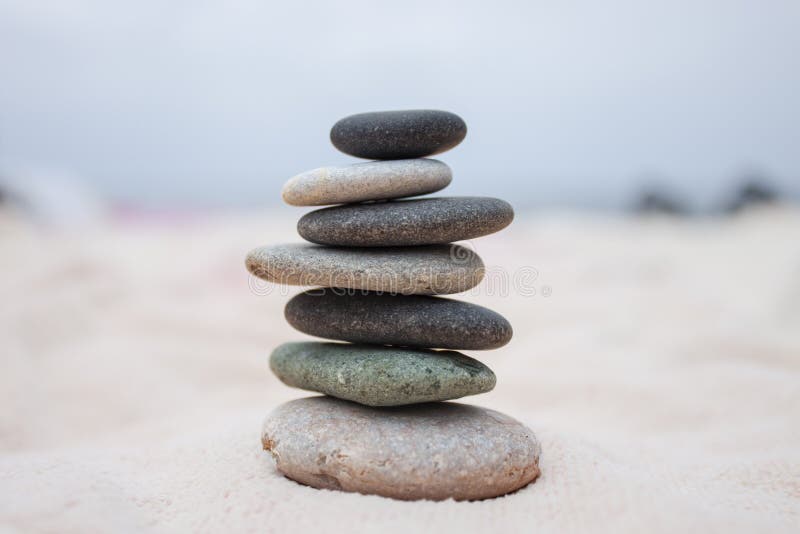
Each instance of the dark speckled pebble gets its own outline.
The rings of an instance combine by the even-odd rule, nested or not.
[[[450,243],[456,241],[475,238],[497,232],[510,224],[514,216],[513,208],[506,202],[498,199],[485,197],[442,197],[375,203],[344,205],[312,211],[299,220],[297,228],[300,235],[309,242],[326,245],[360,247],[409,246]]]
[[[478,305],[446,298],[411,295],[398,295],[337,289],[317,289],[298,294],[287,303],[285,310],[286,319],[297,330],[313,336],[351,342],[426,348],[439,348],[461,350],[481,350],[498,348],[509,342],[513,334],[511,324],[498,313]]]
[[[344,153],[361,158],[386,160],[391,159],[419,158],[440,153],[455,147],[465,138],[467,131],[466,123],[458,116],[450,112],[435,110],[402,110],[362,113],[346,117],[338,121],[331,130],[330,139],[334,146]]]
[[[496,380],[494,373],[485,365],[458,352],[448,351],[415,350],[371,345],[357,345],[341,343],[295,342],[283,344],[273,351],[270,360],[270,367],[277,377],[287,385],[317,392],[371,406],[395,406],[453,399],[490,391],[494,387]]]

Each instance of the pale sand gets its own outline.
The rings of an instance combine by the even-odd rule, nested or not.
[[[2,352],[0,431],[0,527],[27,532],[234,531],[461,532],[675,532],[797,532],[800,521],[800,212],[786,209],[752,214],[731,220],[670,221],[568,216],[519,217],[506,232],[472,242],[488,266],[505,266],[512,274],[527,265],[538,270],[537,295],[488,295],[485,282],[466,299],[496,309],[513,323],[515,338],[498,351],[466,352],[492,366],[499,380],[495,391],[466,401],[508,413],[534,428],[543,443],[542,476],[532,485],[506,498],[470,503],[407,502],[306,488],[278,475],[269,454],[260,451],[259,432],[263,417],[279,403],[305,394],[281,385],[268,371],[268,352],[283,341],[308,339],[283,321],[283,305],[300,287],[256,297],[249,288],[243,256],[257,245],[298,240],[292,226],[304,210],[286,212],[287,218],[231,218],[174,226],[105,227],[67,235],[32,228],[6,213],[0,213],[0,345]]]

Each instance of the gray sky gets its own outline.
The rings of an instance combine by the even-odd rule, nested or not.
[[[360,111],[407,108],[442,108],[461,114],[470,128],[465,142],[439,157],[454,169],[453,194],[493,194],[523,205],[615,205],[630,201],[638,184],[659,176],[699,203],[711,203],[730,189],[732,180],[748,169],[763,169],[782,189],[800,194],[800,3],[795,0],[494,2],[370,1],[301,2],[233,1],[138,2],[0,0],[0,164],[6,167],[46,168],[74,172],[110,198],[153,205],[248,206],[278,202],[281,184],[295,173],[323,165],[356,162],[335,150],[328,141],[329,126],[343,116]]]

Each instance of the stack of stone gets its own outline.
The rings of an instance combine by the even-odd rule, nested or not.
[[[270,368],[287,385],[328,395],[296,400],[282,405],[266,419],[262,436],[264,447],[273,453],[279,470],[291,479],[316,487],[375,494],[404,499],[480,499],[504,494],[526,485],[538,476],[539,444],[530,430],[507,416],[486,409],[443,401],[486,392],[495,386],[495,375],[485,364],[455,351],[494,349],[509,343],[512,327],[501,315],[480,306],[433,295],[463,292],[477,285],[484,277],[484,263],[472,250],[451,243],[493,233],[509,225],[513,218],[512,206],[501,200],[483,197],[449,197],[396,200],[442,190],[453,178],[448,165],[426,157],[455,147],[466,136],[466,125],[459,116],[444,111],[416,110],[366,113],[343,118],[332,127],[330,139],[338,149],[350,155],[379,161],[315,169],[291,178],[282,191],[285,202],[295,206],[335,205],[307,213],[298,223],[299,234],[312,244],[269,246],[253,250],[246,259],[251,274],[275,283],[318,287],[291,298],[284,311],[288,322],[300,332],[341,342],[299,342],[283,344],[272,352]]]

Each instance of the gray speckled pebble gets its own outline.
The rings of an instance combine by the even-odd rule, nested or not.
[[[345,153],[358,157],[370,159],[395,159],[418,158],[440,153],[456,146],[465,138],[467,131],[466,123],[458,116],[450,112],[435,110],[400,110],[362,113],[346,117],[338,121],[333,127],[330,134],[331,141],[336,148]]]
[[[402,160],[367,162],[346,166],[324,167],[302,173],[290,179],[283,188],[282,197],[286,203],[296,206],[313,206],[389,199],[413,196],[431,193],[445,188],[452,181],[452,172],[448,166],[440,161],[428,159]]]
[[[285,308],[285,317],[292,326],[302,332],[319,337],[352,342],[425,348],[439,348],[461,350],[473,350],[492,349],[505,345],[512,338],[512,328],[508,321],[496,312],[478,305],[446,298],[414,295],[394,295],[336,289],[317,289],[298,294],[288,302]]]
[[[514,216],[513,208],[506,201],[487,197],[438,197],[378,203],[347,205],[320,209],[306,214],[298,221],[297,230],[303,238],[311,242],[328,245],[357,247],[408,246],[449,243],[456,241],[475,238],[497,232],[510,224]]]
[[[380,495],[397,499],[472,500],[496,497],[520,489],[536,479],[540,472],[539,463],[541,447],[533,432],[515,419],[495,411],[458,403],[433,403],[394,408],[371,408],[328,397],[310,397],[291,401],[280,406],[269,415],[263,424],[262,441],[263,448],[272,453],[279,471],[289,478],[312,487]]]
[[[496,378],[493,372],[483,364],[458,352],[395,348],[373,345],[361,345],[342,343],[295,342],[284,344],[275,349],[270,358],[270,366],[275,375],[287,385],[320,393],[372,406],[394,406],[452,399],[487,392],[494,388]]]
[[[482,280],[485,270],[483,263],[479,256],[467,248],[456,245],[440,245],[421,247],[381,248],[376,249],[366,248],[347,249],[305,244],[290,244],[260,247],[250,252],[246,259],[246,266],[252,274],[267,281],[280,284],[348,288],[406,294],[449,294],[463,292],[475,286]]]

